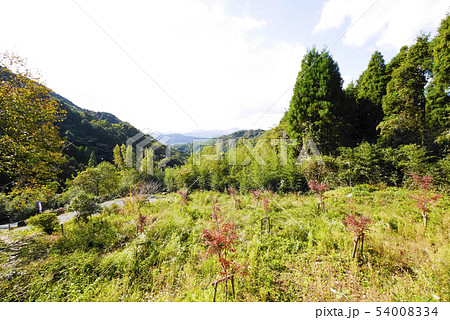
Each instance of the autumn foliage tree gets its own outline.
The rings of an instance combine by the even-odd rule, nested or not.
[[[34,188],[55,180],[59,171],[58,166],[63,162],[62,151],[63,141],[58,131],[57,124],[63,117],[63,113],[59,108],[58,101],[51,96],[51,90],[38,82],[38,78],[32,76],[31,72],[27,67],[25,61],[16,55],[8,53],[2,53],[0,59],[0,173],[8,176],[12,183],[11,189],[19,189]]]

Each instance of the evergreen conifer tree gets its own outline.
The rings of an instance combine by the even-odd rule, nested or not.
[[[317,144],[322,152],[328,153],[334,151],[339,144],[341,124],[341,116],[343,113],[343,100],[344,96],[342,88],[343,81],[337,64],[328,52],[324,50],[319,53],[315,48],[307,52],[302,62],[301,70],[298,75],[290,105],[290,108],[287,114],[287,132],[291,139],[301,140],[310,135]]]

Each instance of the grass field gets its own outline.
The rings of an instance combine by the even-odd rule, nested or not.
[[[264,207],[261,200],[256,201],[250,194],[237,194],[238,203],[229,195],[224,193],[197,191],[189,194],[187,206],[180,206],[180,194],[170,194],[155,203],[149,203],[132,197],[123,208],[114,207],[106,210],[86,223],[73,220],[64,225],[65,236],[60,231],[49,236],[35,229],[6,231],[0,234],[0,301],[212,301],[214,294],[213,282],[220,278],[218,261],[215,255],[206,256],[202,230],[210,227],[213,201],[217,200],[224,218],[234,223],[239,238],[236,242],[233,261],[242,266],[241,273],[234,275],[235,296],[229,283],[225,294],[225,281],[217,285],[216,301],[450,301],[450,201],[447,195],[428,205],[430,209],[428,223],[425,231],[421,213],[411,195],[417,195],[420,191],[380,186],[361,185],[352,188],[348,187],[325,192],[325,209],[318,209],[318,198],[311,194],[267,194],[268,206]],[[362,253],[352,260],[353,235],[341,221],[351,212],[371,218]],[[149,218],[142,234],[135,230],[139,213]],[[270,217],[271,229],[269,234],[267,220],[260,221],[266,216]]]

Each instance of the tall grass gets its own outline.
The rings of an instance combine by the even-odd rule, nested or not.
[[[212,301],[214,292],[213,282],[217,279],[219,266],[215,258],[201,255],[205,248],[201,235],[203,230],[208,227],[213,200],[217,198],[224,217],[234,223],[239,237],[235,255],[236,262],[245,267],[246,277],[236,277],[236,295],[233,301],[437,301],[450,301],[450,246],[448,231],[450,227],[450,201],[445,196],[431,206],[427,232],[423,232],[422,219],[411,196],[415,191],[398,188],[365,185],[332,190],[325,193],[325,210],[317,210],[317,198],[313,195],[276,194],[268,195],[271,223],[271,234],[261,229],[260,219],[268,214],[266,209],[256,203],[249,193],[236,193],[241,202],[238,208],[231,194],[210,191],[196,191],[190,194],[188,203],[180,207],[180,195],[168,194],[165,198],[153,203],[131,199],[124,208],[110,209],[84,223],[73,221],[65,224],[65,234],[46,235],[34,229],[19,232],[10,231],[0,234],[0,288],[2,301]],[[351,259],[353,236],[346,230],[342,221],[350,212],[349,205],[357,212],[373,220],[366,237],[362,256],[357,260]],[[147,224],[142,233],[136,231],[136,221],[140,215],[148,217]],[[217,299],[224,299],[223,290],[219,285]]]

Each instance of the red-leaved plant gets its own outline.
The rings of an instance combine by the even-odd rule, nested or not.
[[[414,180],[415,185],[419,187],[422,191],[420,192],[418,196],[411,195],[409,196],[417,201],[416,205],[422,214],[424,226],[424,230],[426,230],[429,216],[430,209],[427,205],[437,200],[443,196],[438,194],[432,195],[426,192],[431,188],[433,180],[432,176],[425,176],[421,177],[420,175],[414,174],[410,174]]]
[[[229,187],[228,190],[230,194],[233,198],[234,200],[235,208],[238,209],[240,208],[240,200],[237,196],[237,194],[236,196],[237,190],[235,188],[231,187]]]
[[[188,200],[188,189],[183,189],[178,191],[177,190],[177,194],[179,194],[181,195],[181,199],[180,203],[181,207],[187,206]]]
[[[214,201],[211,216],[211,228],[202,230],[202,236],[206,250],[205,255],[209,256],[213,255],[217,257],[220,267],[218,272],[221,277],[214,282],[215,288],[213,301],[215,301],[217,286],[220,282],[225,282],[225,297],[227,292],[227,284],[229,279],[231,281],[234,297],[234,275],[242,268],[235,260],[235,247],[239,238],[237,234],[237,229],[234,223],[226,220],[222,217],[220,208],[217,204],[217,201]]]
[[[431,176],[425,176],[421,177],[420,175],[413,173],[412,174],[408,174],[412,177],[414,181],[415,186],[419,187],[419,188],[424,190],[428,190],[430,189],[432,185],[433,179]]]
[[[230,194],[234,199],[236,195],[236,189],[232,187],[229,187],[228,190]]]
[[[144,216],[140,213],[136,222],[136,224],[137,232],[140,233],[144,231],[145,226],[147,226],[148,221],[148,217]]]
[[[356,256],[359,245],[360,251],[361,257],[363,254],[363,248],[365,235],[368,230],[369,232],[369,224],[372,223],[371,219],[367,217],[363,216],[359,216],[351,213],[342,221],[346,227],[347,231],[352,232],[354,236],[354,244],[352,254],[352,258],[353,260]]]
[[[259,190],[253,191],[254,190],[250,190],[249,193],[253,196],[253,200],[256,202],[257,206],[258,207],[259,207],[259,203],[262,196],[263,192]]]
[[[262,201],[262,206],[265,213],[268,214],[271,210],[269,203],[269,199],[266,197],[264,197]]]
[[[324,204],[324,199],[327,197],[323,194],[328,190],[328,186],[326,182],[319,183],[315,180],[308,180],[308,186],[313,193],[316,194],[320,201],[319,208],[320,209],[321,207],[323,211],[325,209]]]

